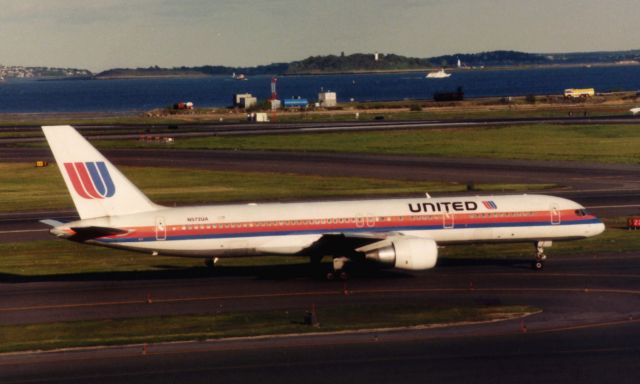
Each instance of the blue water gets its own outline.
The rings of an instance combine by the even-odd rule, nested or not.
[[[448,79],[426,79],[423,72],[387,74],[335,75],[313,76],[283,76],[278,79],[278,93],[280,98],[301,97],[316,101],[318,92],[329,90],[337,92],[339,101],[374,101],[416,99],[431,99],[434,92],[455,90],[459,86],[463,87],[466,97],[561,94],[565,88],[593,87],[598,92],[627,90],[632,91],[640,90],[640,66],[612,66],[608,67],[534,69],[499,71],[457,71]],[[143,111],[167,106],[179,101],[193,101],[197,107],[222,107],[230,105],[233,94],[249,92],[261,99],[270,97],[270,76],[255,76],[246,81],[237,81],[225,76],[214,77],[158,79],[46,81],[26,80],[10,80],[0,83],[0,112],[110,112]]]

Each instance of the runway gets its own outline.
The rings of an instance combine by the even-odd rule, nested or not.
[[[356,276],[345,285],[310,279],[303,267],[224,269],[215,276],[202,276],[202,269],[114,277],[107,274],[78,277],[40,277],[0,285],[1,323],[26,324],[35,321],[51,321],[251,310],[308,308],[313,303],[320,309],[347,304],[370,303],[418,303],[431,306],[476,304],[526,304],[541,308],[542,312],[520,320],[432,329],[414,329],[341,334],[326,336],[299,336],[149,345],[144,355],[142,345],[74,351],[0,355],[0,381],[4,383],[25,382],[211,382],[245,382],[259,379],[266,382],[387,381],[423,382],[447,380],[451,382],[609,382],[631,383],[640,379],[640,369],[637,363],[640,336],[640,253],[622,255],[588,255],[550,259],[543,273],[529,270],[527,260],[444,260],[436,269],[418,273],[387,271]]]
[[[602,124],[625,124],[636,125],[640,124],[640,119],[626,115],[581,117],[549,117],[477,119],[386,121],[368,121],[301,123],[225,123],[142,124],[96,125],[87,124],[75,126],[90,140],[109,139],[136,139],[143,135],[179,137],[183,138],[190,137],[259,135],[370,131],[383,130],[469,128],[488,126],[506,126],[532,124],[561,124],[566,125],[579,124],[583,125]],[[39,126],[0,126],[0,133],[8,133],[0,138],[0,145],[24,143],[44,142]]]
[[[159,148],[132,151],[128,149],[102,151],[115,165],[150,166],[159,166],[237,171],[280,172],[327,176],[366,177],[392,179],[487,183],[555,183],[569,187],[578,188],[640,189],[640,164],[605,164],[562,161],[506,160],[501,159],[455,158],[368,154],[258,151],[208,150],[183,150]],[[0,152],[0,162],[28,162],[40,160],[54,161],[47,148],[3,148]]]

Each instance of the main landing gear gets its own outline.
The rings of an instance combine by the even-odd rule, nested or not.
[[[532,265],[534,270],[542,270],[544,267],[544,263],[547,257],[544,252],[544,247],[550,247],[553,243],[550,241],[539,241],[535,243],[536,251],[536,256],[535,260]]]
[[[216,257],[212,257],[210,258],[204,259],[204,263],[208,268],[213,269],[217,263],[219,259]]]
[[[333,259],[333,271],[328,272],[326,276],[327,280],[340,280],[344,281],[348,280],[349,276],[345,269],[346,265],[350,262],[350,259],[345,257],[337,257]]]

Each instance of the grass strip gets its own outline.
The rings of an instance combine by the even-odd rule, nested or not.
[[[128,274],[130,278],[135,278],[128,273],[143,272],[157,272],[194,269],[190,275],[210,276],[210,272],[204,265],[201,258],[188,258],[161,256],[86,245],[53,238],[49,240],[8,243],[0,243],[0,280],[11,280],[11,278],[28,278],[49,277],[67,275],[85,276],[89,278],[92,274],[105,274],[116,275],[123,272]],[[307,264],[309,259],[302,257],[266,256],[255,258],[240,258],[235,261],[221,261],[221,265],[234,266],[238,265],[242,266]]]
[[[250,336],[339,331],[425,325],[488,321],[519,317],[539,310],[528,306],[446,307],[439,308],[431,306],[394,304],[390,305],[348,305],[317,309],[318,328],[304,324],[305,309],[221,313],[206,315],[190,315],[63,322],[22,325],[0,325],[0,352],[28,350],[46,350],[60,348],[107,345],[113,345]]]
[[[410,130],[281,135],[245,136],[241,137],[225,136],[194,138],[178,138],[171,147],[183,149],[225,149],[248,150],[305,151],[339,152],[383,154],[398,154],[449,157],[473,157],[503,159],[546,160],[566,160],[611,163],[621,163],[636,164],[640,162],[640,130],[635,125],[562,125],[539,124],[535,125],[472,128],[416,129]],[[97,144],[104,148],[145,148],[159,145],[136,141],[104,141]]]
[[[422,181],[410,181],[364,178],[311,176],[281,173],[234,172],[189,169],[152,167],[121,167],[122,172],[153,201],[170,206],[176,205],[216,203],[235,201],[262,201],[318,198],[342,196],[349,197],[380,195],[422,194],[426,192],[460,192],[466,189],[465,184]],[[36,168],[33,164],[21,163],[0,163],[0,212],[11,212],[27,209],[31,210],[52,209],[71,209],[73,205],[62,178],[55,164],[42,168]],[[552,188],[550,184],[476,184],[475,188],[480,191],[530,190]]]

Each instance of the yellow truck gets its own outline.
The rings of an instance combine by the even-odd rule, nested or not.
[[[594,88],[584,88],[580,89],[570,88],[564,90],[564,97],[567,98],[586,98],[595,96],[595,92]]]

